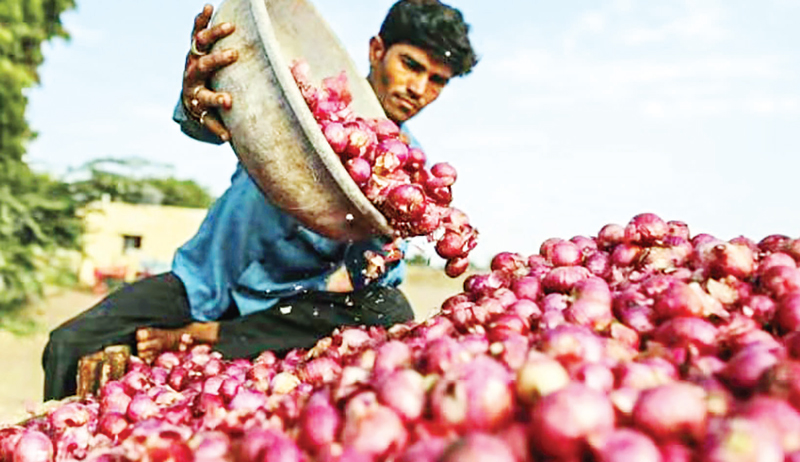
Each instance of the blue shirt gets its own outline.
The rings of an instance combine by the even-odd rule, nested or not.
[[[377,251],[386,240],[378,237],[366,241],[350,243],[332,240],[303,227],[298,221],[272,204],[260,190],[242,165],[238,164],[228,189],[211,207],[195,236],[177,250],[172,263],[172,270],[185,286],[193,318],[199,321],[211,321],[219,318],[234,301],[242,316],[273,307],[280,299],[304,292],[325,290],[327,278],[341,266],[345,265],[356,289],[364,287],[367,282],[363,274],[366,264],[363,253],[367,250]],[[219,144],[219,140],[184,113],[183,106],[179,102],[172,117],[186,134],[199,140]],[[398,286],[405,275],[405,264],[401,262],[394,265],[373,284]]]

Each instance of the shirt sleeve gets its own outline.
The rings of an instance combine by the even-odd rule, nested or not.
[[[180,98],[179,98],[173,113],[173,121],[178,123],[183,133],[196,140],[217,145],[223,144],[223,141],[213,133],[207,129],[196,120],[188,115]]]
[[[352,282],[354,289],[359,289],[364,287],[368,284],[378,284],[384,286],[398,287],[404,279],[406,274],[406,263],[402,260],[387,264],[386,271],[375,280],[368,280],[365,274],[365,270],[367,266],[367,262],[364,255],[366,251],[381,252],[383,246],[387,241],[381,238],[375,238],[368,240],[354,243],[350,245],[346,252],[345,259],[345,263]],[[404,241],[401,247],[401,251],[405,252],[406,243]]]

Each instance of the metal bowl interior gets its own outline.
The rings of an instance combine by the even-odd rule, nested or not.
[[[346,73],[353,98],[352,109],[361,117],[386,117],[366,78],[359,74],[352,60],[335,35],[313,6],[305,0],[224,0],[215,13],[211,23],[230,22],[236,25],[236,32],[217,43],[214,47],[239,50],[239,60],[216,73],[211,84],[215,90],[230,92],[234,102],[230,111],[222,111],[221,116],[232,136],[231,144],[240,161],[269,200],[293,216],[306,227],[325,236],[339,240],[358,240],[377,235],[392,235],[393,231],[386,219],[362,193],[326,140],[293,79],[289,66],[296,58],[309,62],[312,82],[317,84],[325,77]]]

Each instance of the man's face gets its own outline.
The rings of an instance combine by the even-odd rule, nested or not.
[[[437,98],[452,76],[452,71],[448,66],[433,58],[424,50],[416,46],[405,44],[395,44],[386,49],[380,37],[373,37],[370,42],[370,68],[369,81],[385,112],[389,118],[399,124],[403,123]]]

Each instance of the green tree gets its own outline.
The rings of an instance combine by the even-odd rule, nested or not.
[[[0,314],[40,293],[51,276],[63,274],[66,263],[60,259],[63,249],[78,249],[81,226],[75,212],[83,205],[69,194],[67,185],[45,174],[33,172],[24,161],[26,145],[36,135],[28,125],[25,115],[28,100],[25,92],[39,82],[38,69],[43,61],[42,43],[55,37],[69,38],[60,21],[61,14],[74,6],[74,0],[0,0]]]
[[[205,208],[210,206],[214,198],[207,190],[192,180],[182,180],[172,177],[172,165],[158,164],[144,159],[132,158],[103,158],[93,160],[72,171],[69,176],[77,177],[70,184],[71,193],[82,202],[89,202],[99,200],[106,196],[112,200],[136,204],[144,203],[186,207]]]

